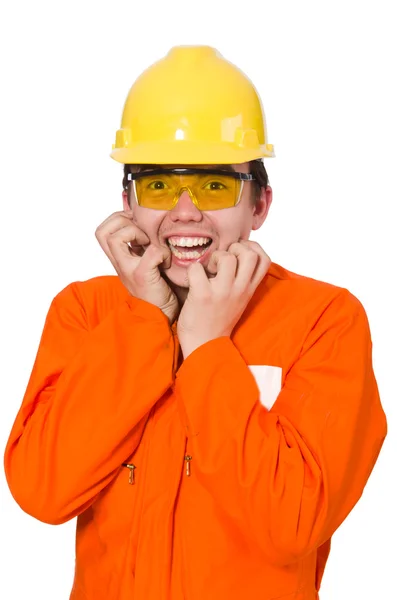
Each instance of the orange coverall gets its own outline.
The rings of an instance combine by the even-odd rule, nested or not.
[[[104,276],[70,284],[54,298],[48,313],[33,370],[5,452],[5,471],[12,495],[25,512],[46,523],[61,524],[77,516],[75,578],[70,600],[227,600],[317,600],[331,537],[361,496],[387,434],[387,425],[372,367],[372,346],[367,316],[359,300],[346,289],[292,273],[273,262],[232,335],[209,341],[181,362],[175,322],[172,328],[159,308],[129,295],[117,276]]]

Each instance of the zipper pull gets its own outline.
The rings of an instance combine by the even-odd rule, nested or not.
[[[130,471],[129,478],[129,484],[133,484],[135,483],[134,476],[134,471],[136,467],[134,464],[131,464],[123,463],[123,466],[127,467]]]
[[[191,472],[190,467],[190,463],[192,459],[192,456],[188,455],[185,456],[186,466],[186,475],[189,476],[190,476]]]

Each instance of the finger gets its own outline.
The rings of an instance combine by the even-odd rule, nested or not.
[[[128,225],[132,225],[131,215],[130,217],[124,213],[115,213],[107,219],[99,226],[95,232],[95,235],[99,243],[108,256],[109,252],[109,237],[115,233],[119,230]],[[146,234],[143,235],[146,237],[141,236],[144,241],[148,242]]]
[[[133,225],[131,220],[132,216],[128,211],[120,211],[115,213],[114,213],[103,222],[95,231],[95,235],[102,248],[113,264],[114,262],[112,259],[112,252],[109,246],[109,237],[127,225]],[[140,235],[139,243],[149,243],[149,238],[142,231]]]
[[[211,255],[210,259],[207,266],[207,271],[212,274],[217,275],[219,268],[220,259],[222,256],[226,256],[230,254],[228,251],[224,250],[215,250]]]
[[[128,224],[131,224],[133,217],[133,209],[118,211],[113,213],[102,222],[97,228],[95,232],[95,235],[100,245],[118,274],[120,275],[120,270],[117,262],[109,245],[109,236],[116,232],[119,229],[124,227]],[[138,255],[142,253],[144,249],[140,248],[140,251],[136,251]]]
[[[235,284],[239,290],[243,290],[250,286],[253,278],[255,270],[259,261],[259,254],[249,247],[239,242],[231,244],[228,250],[229,253],[235,256],[238,264],[235,279]]]
[[[159,271],[160,267],[167,269],[170,268],[172,259],[171,252],[168,248],[151,244],[146,250],[143,256],[139,261],[134,273],[135,280],[139,284],[149,284],[156,283],[161,276]]]
[[[216,277],[212,280],[214,285],[219,286],[219,290],[230,290],[234,283],[237,270],[237,257],[232,253],[225,251],[218,251],[213,252],[209,264],[211,263],[211,267],[216,273]]]
[[[120,242],[122,244],[118,239],[113,237],[113,235],[110,235],[99,240],[102,248],[116,270],[120,276]],[[134,253],[132,249],[131,250],[127,244],[127,251],[134,257],[138,260],[138,252]]]
[[[121,270],[125,273],[133,271],[138,265],[145,250],[142,242],[148,240],[147,236],[132,223],[118,230],[106,238],[110,252],[114,262],[116,263],[118,272]]]
[[[163,271],[170,269],[172,265],[172,253],[168,245],[161,245],[159,246],[155,245],[162,251],[163,261],[159,264],[159,268],[162,272]]]
[[[101,247],[110,261],[117,272],[118,273],[119,273],[119,269],[116,261],[114,257],[111,249],[108,242],[108,237],[103,231],[101,232],[99,228],[98,228],[95,233],[97,239]]]
[[[185,282],[189,287],[189,295],[205,299],[210,297],[210,284],[204,269],[203,264],[196,262],[189,266],[186,272],[186,278]]]
[[[104,250],[119,274],[121,268],[125,269],[127,266],[126,259],[128,262],[128,269],[131,270],[131,267],[136,267],[141,255],[143,252],[143,248],[137,244],[136,240],[137,234],[136,228],[132,225],[128,225],[107,236],[103,241],[102,246]]]
[[[148,236],[134,224],[128,223],[107,236],[107,241],[111,250],[115,244],[116,245],[121,246],[123,250],[127,255],[130,253],[130,249],[138,251],[144,246],[148,246],[150,244],[150,240]]]
[[[109,236],[113,235],[123,228],[129,226],[133,234],[131,237],[131,241],[136,241],[138,245],[142,245],[149,244],[150,242],[149,238],[145,232],[139,228],[136,224],[132,222],[131,217],[117,214],[115,216],[111,217],[102,224],[99,227],[96,232],[96,237],[100,239],[109,238]]]
[[[240,239],[238,243],[240,243],[244,245],[253,249],[264,257],[270,258],[269,257],[266,253],[262,247],[258,242],[251,240]]]
[[[257,262],[254,270],[251,277],[251,283],[255,290],[265,275],[268,271],[272,261],[271,260],[259,243],[249,240],[241,240],[238,242],[248,249],[257,253],[259,259]]]
[[[128,211],[118,211],[113,213],[104,220],[97,228],[95,234],[96,236],[101,235],[107,232],[109,228],[110,223],[110,230],[114,229],[113,223],[118,224],[124,224],[124,220],[128,220],[130,222],[133,216],[133,211],[132,210]]]
[[[257,252],[260,258],[261,267],[264,266],[266,272],[268,270],[272,262],[270,257],[265,251],[260,244],[254,241],[250,240],[240,240],[243,244]]]

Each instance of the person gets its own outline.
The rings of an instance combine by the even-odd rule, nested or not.
[[[372,366],[371,335],[366,313],[360,301],[346,289],[294,273],[272,261],[260,244],[249,239],[251,231],[260,229],[268,214],[273,196],[263,159],[274,157],[274,146],[268,143],[265,117],[258,92],[246,75],[210,46],[176,47],[139,76],[129,92],[111,156],[124,167],[123,207],[98,226],[95,236],[117,273],[71,283],[52,299],[31,376],[5,451],[5,471],[12,496],[25,512],[46,523],[60,524],[77,517],[75,577],[70,600],[213,600],[293,598],[307,600],[317,599],[333,535],[361,497],[388,430]]]

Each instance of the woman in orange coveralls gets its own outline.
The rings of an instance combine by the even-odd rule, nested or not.
[[[71,600],[224,600],[317,599],[332,535],[360,498],[381,449],[387,427],[372,367],[370,330],[363,305],[348,290],[292,273],[271,261],[259,244],[249,240],[250,232],[262,226],[273,198],[262,159],[274,156],[257,92],[245,75],[210,47],[177,47],[141,75],[130,90],[111,156],[124,165],[123,211],[114,213],[96,229],[96,237],[118,274],[71,283],[55,297],[50,307],[30,380],[6,448],[5,467],[10,490],[23,511],[44,522],[59,525],[77,516],[76,567]]]

